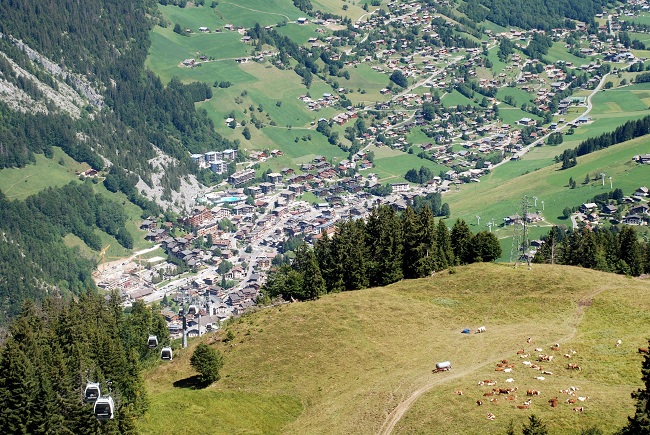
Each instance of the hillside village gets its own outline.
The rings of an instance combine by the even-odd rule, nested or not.
[[[176,222],[163,222],[153,217],[142,222],[141,229],[148,231],[146,239],[165,250],[167,261],[159,257],[145,268],[132,262],[105,275],[99,286],[121,291],[126,305],[135,299],[162,300],[171,332],[180,333],[178,307],[191,306],[189,333],[197,336],[231,316],[240,314],[254,305],[267,274],[285,251],[283,244],[296,237],[310,243],[333,231],[338,220],[365,218],[375,204],[385,203],[400,211],[413,203],[413,197],[442,193],[466,182],[480,182],[480,178],[502,162],[519,158],[532,146],[542,146],[551,133],[565,134],[591,121],[586,114],[587,98],[570,96],[576,90],[598,90],[609,73],[644,61],[633,56],[627,46],[611,35],[630,24],[619,17],[634,15],[634,10],[649,8],[644,2],[620,8],[619,12],[599,15],[604,22],[598,35],[588,35],[580,22],[572,30],[490,32],[481,44],[446,36],[444,40],[452,45],[432,44],[450,25],[465,28],[437,13],[435,7],[393,1],[388,5],[389,13],[380,12],[354,24],[354,31],[345,31],[333,36],[324,30],[334,25],[344,29],[340,20],[312,18],[311,22],[320,26],[303,50],[317,49],[350,69],[366,63],[376,72],[391,75],[398,71],[413,84],[407,87],[391,85],[380,92],[386,99],[371,105],[341,106],[350,90],[340,86],[321,96],[301,95],[300,100],[314,113],[328,107],[343,109],[337,114],[311,123],[317,134],[344,128],[351,145],[349,158],[336,161],[317,155],[312,161],[259,176],[255,166],[284,154],[281,150],[253,151],[240,148],[191,154],[192,162],[225,178],[220,188],[197,198],[196,206]],[[382,186],[373,169],[371,145],[409,152],[448,168],[424,183],[395,182]],[[575,227],[592,227],[607,220],[634,225],[648,224],[647,188],[641,187],[626,197],[580,205],[570,219]],[[514,53],[508,56],[509,66],[496,76],[490,73],[487,51],[498,50],[505,40],[523,49],[542,36],[554,42],[566,41],[565,47],[585,62],[578,64],[561,60],[547,65],[535,58]],[[543,221],[543,211],[524,215],[503,216],[502,226]],[[501,111],[517,109],[520,102],[523,116],[511,125],[498,120]],[[266,49],[255,55],[237,61],[274,62],[279,53]],[[242,35],[242,42],[254,44],[248,29],[227,25],[214,32],[235,31]],[[498,95],[504,88],[522,91],[530,97],[526,102]],[[446,95],[463,95],[469,103],[461,106],[444,104]],[[184,67],[195,67],[211,60],[205,56],[181,62]],[[431,141],[420,143],[410,142],[414,130],[423,131]],[[300,201],[304,193],[313,194],[320,202]],[[231,117],[224,121],[231,128],[239,128],[239,121]],[[639,165],[650,161],[644,156],[636,156]],[[311,21],[303,17],[296,23],[303,26]],[[157,276],[165,285],[153,285]],[[197,31],[211,33],[206,26]]]

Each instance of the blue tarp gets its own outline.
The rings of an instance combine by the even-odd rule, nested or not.
[[[464,329],[463,328],[462,333],[466,334],[470,334],[470,329],[466,329],[468,328]]]

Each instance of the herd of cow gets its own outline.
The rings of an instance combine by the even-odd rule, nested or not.
[[[476,405],[481,406],[486,402],[497,404],[501,402],[512,403],[516,409],[530,409],[533,398],[541,395],[541,391],[537,389],[526,389],[527,400],[517,404],[517,398],[518,386],[505,388],[496,387],[498,381],[491,379],[486,379],[478,382],[478,386],[490,386],[494,387],[483,394],[482,398],[475,401]],[[545,353],[543,348],[538,347],[533,350],[537,353],[536,363],[529,361],[530,354],[523,349],[516,352],[520,359],[525,359],[521,364],[539,372],[543,375],[554,375],[551,371],[545,370],[539,363],[551,363],[557,355]],[[571,406],[588,400],[590,396],[578,396],[578,388],[573,385],[568,388],[559,390],[559,394],[566,394],[568,398],[561,401],[557,396],[549,398],[547,402],[552,408],[558,407],[560,403],[565,403]],[[504,359],[497,363],[494,370],[498,372],[511,373],[515,368],[515,364]],[[581,367],[575,363],[567,362],[566,370],[575,370],[580,371]],[[573,350],[569,350],[561,355],[568,360],[577,353]],[[560,352],[560,346],[558,342],[549,347],[551,352]],[[582,412],[586,409],[582,406],[572,406],[573,412]],[[495,420],[495,414],[490,412],[485,415],[490,420]],[[648,348],[639,348],[638,353],[649,353]],[[544,376],[533,376],[534,380],[541,381],[545,380]],[[486,331],[485,327],[480,327],[474,333],[482,333]],[[463,391],[457,390],[453,392],[458,395],[463,395]],[[509,378],[504,381],[508,383],[514,382],[513,378]],[[533,339],[529,336],[526,343],[531,344]],[[619,339],[615,344],[616,348],[622,343]]]

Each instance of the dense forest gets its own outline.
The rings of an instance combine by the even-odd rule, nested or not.
[[[638,276],[644,273],[650,273],[650,250],[646,244],[639,242],[636,232],[633,227],[624,225],[619,228],[615,226],[606,229],[597,227],[593,230],[586,228],[578,230],[564,230],[558,227],[553,227],[543,239],[545,243],[538,250],[533,261],[539,263],[548,263],[577,266],[633,276]]]
[[[42,300],[47,293],[59,295],[67,299],[73,294],[78,294],[95,286],[91,276],[95,262],[81,256],[78,250],[67,247],[63,242],[65,234],[74,234],[93,249],[101,250],[101,241],[96,230],[101,230],[112,235],[126,248],[133,248],[133,238],[124,226],[127,218],[121,205],[93,192],[93,183],[89,180],[82,184],[74,182],[60,188],[49,188],[22,201],[10,201],[0,191],[0,277],[0,324],[18,312],[23,301],[27,299]]]
[[[592,23],[596,14],[602,11],[602,6],[615,2],[608,0],[468,0],[458,9],[474,21],[480,22],[486,19],[504,27],[516,26],[525,29],[532,29],[549,30],[557,27],[561,27],[567,18],[588,23]]]
[[[368,220],[348,220],[340,223],[331,237],[323,233],[321,239],[316,242],[313,249],[305,245],[297,249],[296,256],[291,265],[283,264],[275,274],[271,275],[263,288],[267,296],[302,300],[316,298],[326,293],[353,290],[376,286],[384,286],[405,279],[425,277],[451,266],[483,261],[493,261],[501,256],[501,247],[494,233],[484,231],[474,234],[463,220],[458,220],[450,231],[445,221],[441,219],[435,224],[433,213],[426,205],[416,211],[409,207],[400,215],[390,206],[383,205],[374,208]]]
[[[103,164],[97,152],[114,165],[139,174],[148,184],[153,170],[148,161],[156,156],[156,148],[179,160],[180,176],[197,170],[189,163],[189,153],[236,147],[216,133],[212,122],[204,111],[197,111],[193,103],[213,97],[211,87],[203,83],[183,84],[174,79],[165,87],[158,77],[143,67],[150,43],[149,31],[156,21],[156,2],[145,0],[122,2],[99,0],[79,3],[69,0],[42,2],[14,0],[0,3],[0,32],[16,37],[69,72],[84,75],[101,95],[85,107],[80,118],[72,120],[63,115],[51,114],[39,118],[53,117],[45,126],[34,130],[20,129],[0,145],[3,166],[21,166],[33,160],[32,153],[46,152],[53,144],[61,147],[77,160],[87,162],[98,170]],[[8,38],[0,38],[0,50],[12,58],[17,64],[54,88],[58,82],[45,74]],[[0,123],[0,131],[9,131],[17,124],[28,126],[37,125],[32,115],[15,114],[5,117],[3,112]],[[5,77],[13,77],[18,86],[37,99],[39,90],[28,83],[19,84],[8,63],[0,61],[0,69]],[[67,74],[64,81],[82,94],[87,86],[73,80],[73,75]],[[22,138],[36,138],[33,144],[27,145]],[[52,124],[59,123],[61,131],[52,131]],[[74,135],[83,132],[84,142]]]
[[[618,127],[612,132],[605,133],[597,137],[587,139],[579,144],[576,148],[565,150],[562,154],[555,157],[556,163],[563,162],[562,169],[566,169],[575,166],[577,163],[576,158],[611,146],[620,143],[628,141],[632,139],[650,134],[650,115],[638,120],[631,120]]]
[[[160,345],[169,345],[169,338],[164,318],[140,302],[135,303],[130,314],[124,314],[117,294],[112,294],[109,299],[83,292],[77,301],[67,304],[53,298],[46,301],[42,307],[30,302],[26,303],[9,328],[9,335],[0,352],[0,399],[4,405],[0,415],[0,432],[7,434],[120,434],[135,433],[135,420],[143,415],[149,406],[142,376],[142,367],[156,360],[160,350],[147,348],[148,333],[157,335]],[[93,414],[93,404],[82,401],[85,386],[89,382],[99,382],[102,395],[110,394],[115,403],[114,420],[99,422]]]

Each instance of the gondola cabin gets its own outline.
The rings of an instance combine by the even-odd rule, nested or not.
[[[173,356],[172,353],[172,348],[170,347],[163,347],[161,351],[161,359],[171,361]]]
[[[83,400],[86,402],[95,402],[101,395],[100,383],[88,383],[84,390]]]
[[[188,314],[195,315],[199,314],[198,313],[198,309],[196,305],[190,305],[188,308]]]
[[[103,396],[98,398],[95,402],[94,409],[94,413],[95,417],[99,420],[109,420],[114,418],[114,402],[112,396]]]
[[[148,347],[154,349],[152,348],[156,348],[158,345],[158,340],[156,335],[149,335],[147,342]]]

